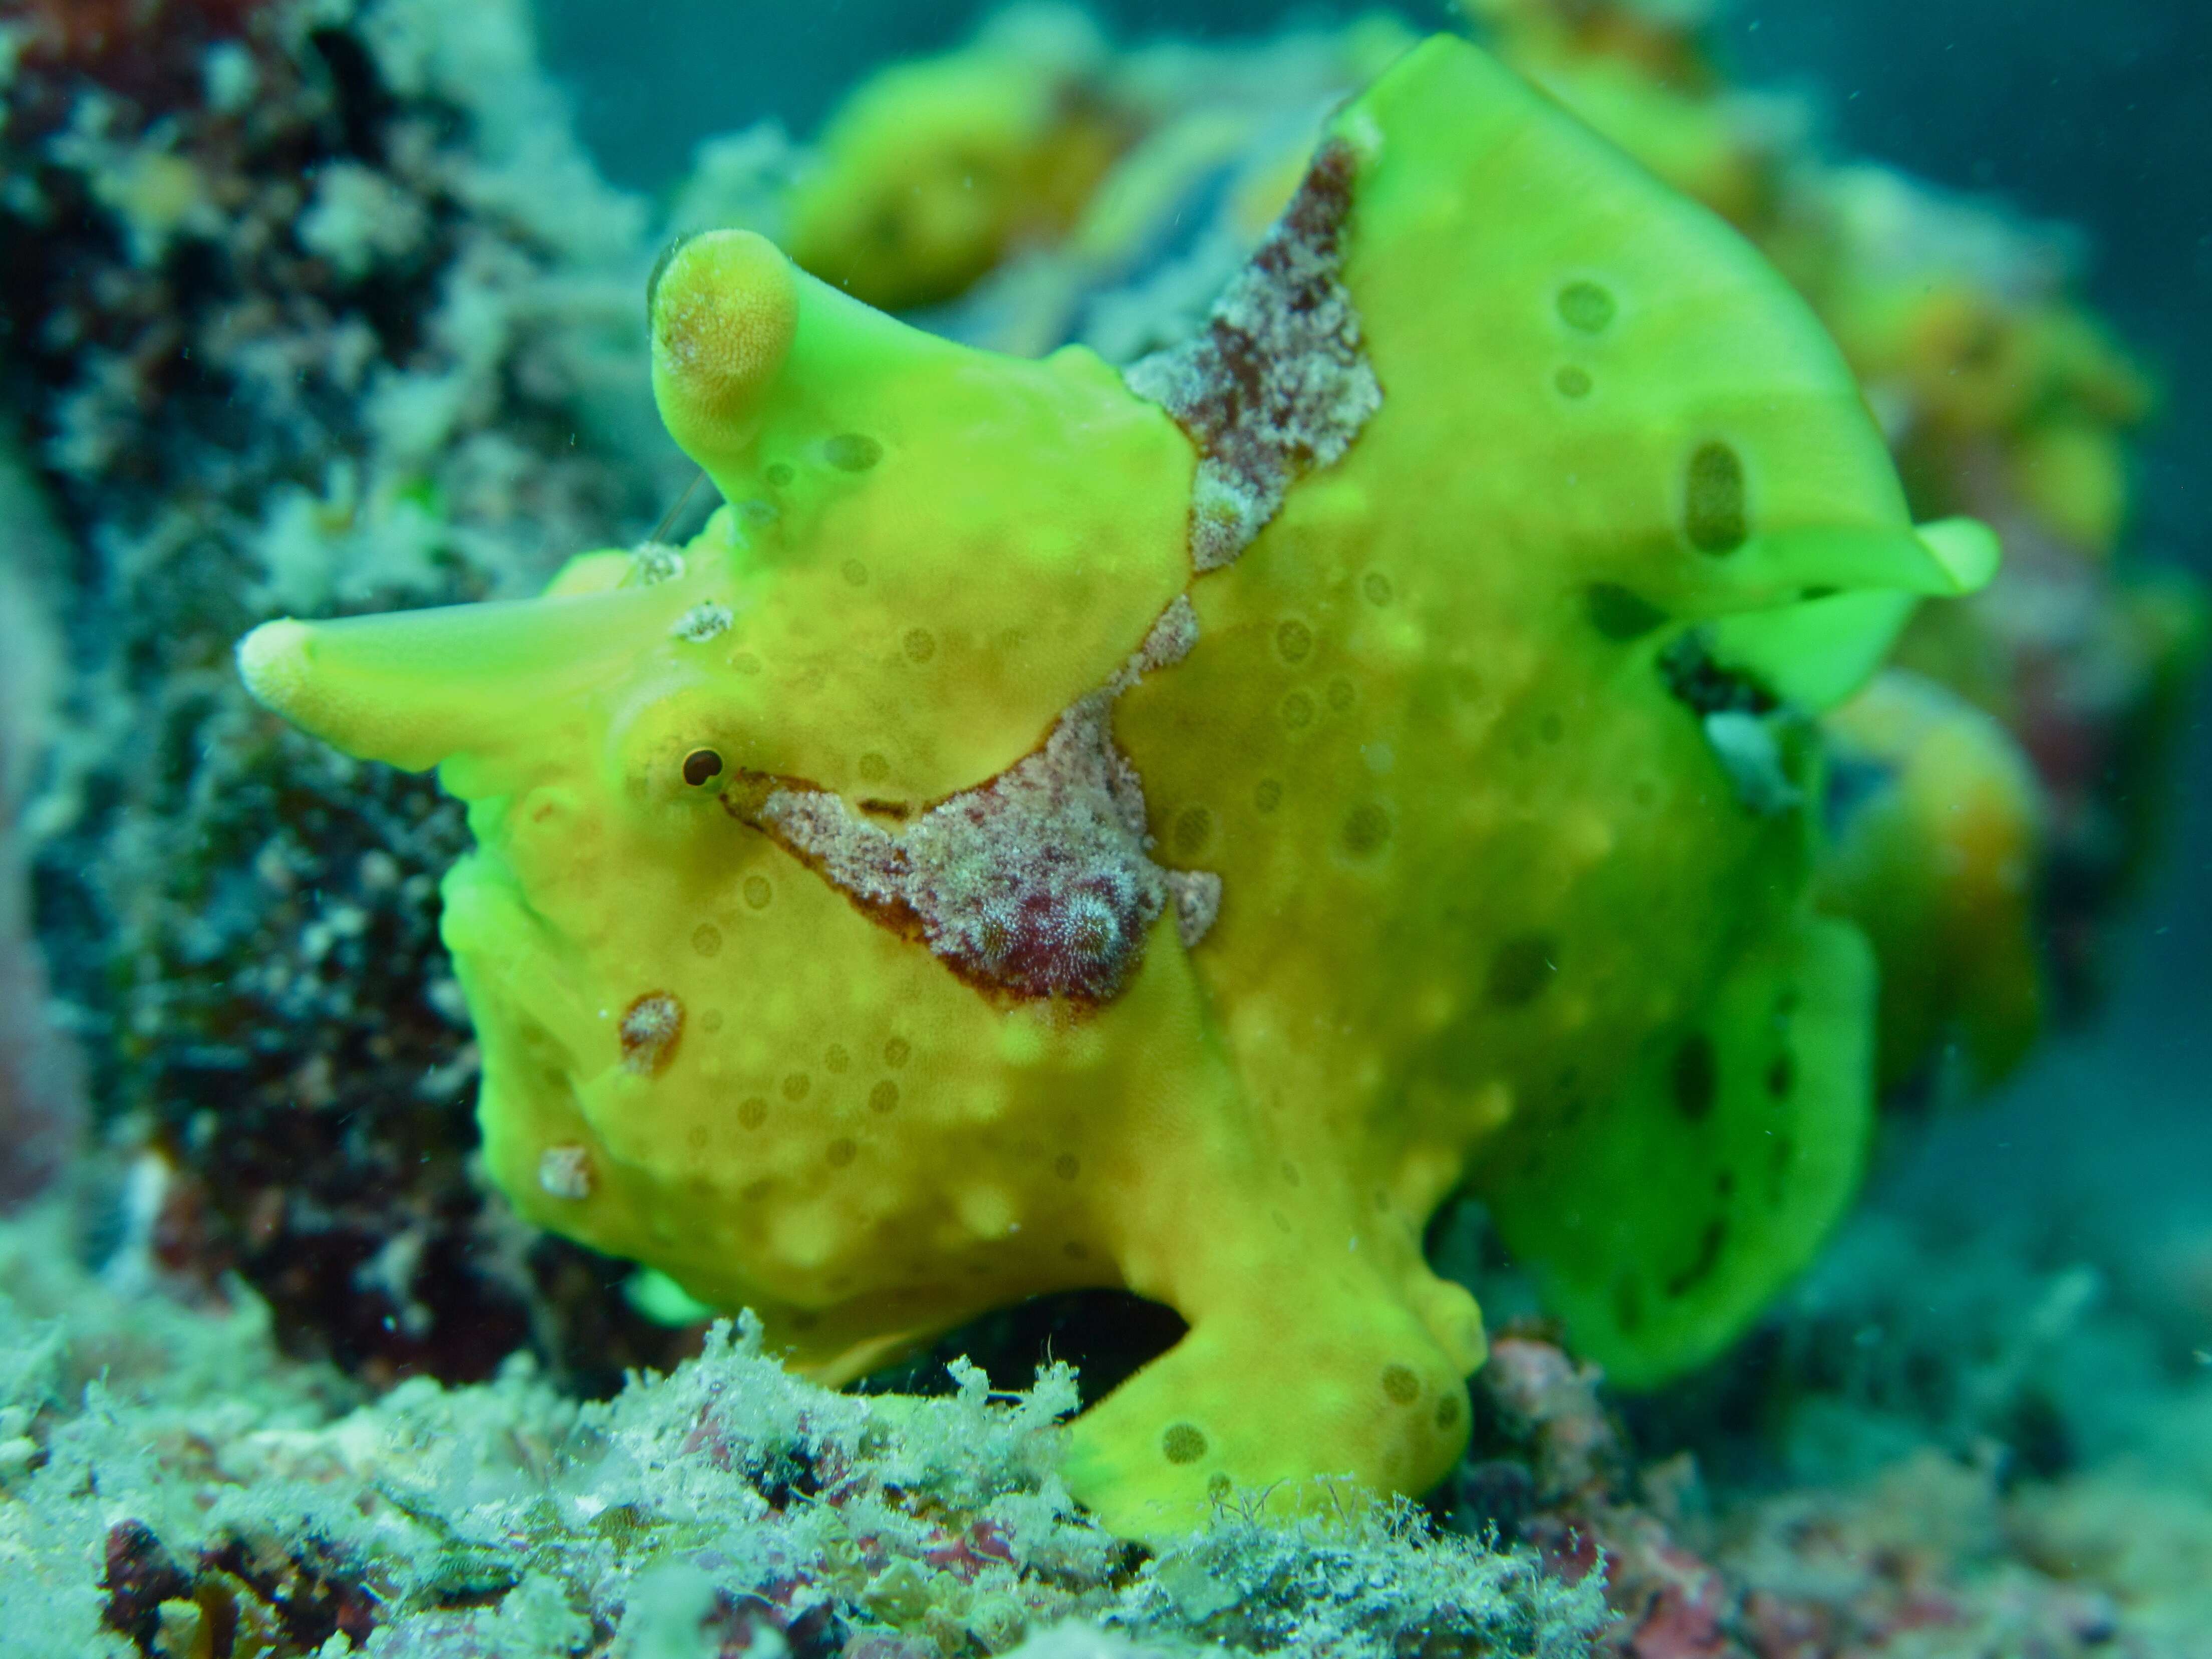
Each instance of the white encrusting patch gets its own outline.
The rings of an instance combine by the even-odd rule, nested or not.
[[[1170,872],[1152,861],[1141,781],[1110,739],[1113,702],[1144,674],[1182,660],[1197,638],[1196,615],[1186,597],[1164,610],[1137,652],[1106,685],[1079,700],[1058,720],[1042,747],[985,784],[951,796],[896,831],[854,811],[834,792],[787,785],[769,793],[757,821],[883,924],[915,935],[963,978],[1023,997],[1104,1001],[1121,991],[1133,973],[1153,922],[1171,902],[1186,945],[1202,938],[1219,902],[1220,878],[1205,872]]]
[[[1167,872],[1167,883],[1176,906],[1179,935],[1186,947],[1194,946],[1210,932],[1218,915],[1224,882],[1219,873],[1204,871],[1175,871]]]
[[[1202,572],[1231,563],[1270,521],[1298,476],[1339,459],[1382,402],[1382,389],[1363,350],[1358,313],[1339,275],[1357,159],[1351,144],[1331,139],[1318,153],[1298,191],[1252,258],[1216,301],[1204,329],[1188,341],[1133,363],[1123,374],[1130,390],[1165,409],[1198,447],[1188,540],[1194,567]]]
[[[634,550],[631,574],[640,586],[653,586],[666,580],[680,579],[686,573],[687,564],[684,554],[675,546],[661,542],[646,542]]]
[[[594,1184],[589,1152],[584,1146],[570,1144],[548,1147],[541,1153],[538,1170],[538,1185],[549,1196],[578,1201],[590,1196]]]
[[[705,643],[728,631],[735,620],[729,606],[712,602],[702,602],[684,613],[672,626],[670,631],[673,637],[692,643]]]

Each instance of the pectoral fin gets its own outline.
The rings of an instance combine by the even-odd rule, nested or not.
[[[1871,1121],[1875,976],[1870,951],[1855,927],[1806,915],[1745,954],[1695,1019],[1648,1045],[1627,1085],[1607,1108],[1590,1109],[1492,1170],[1481,1189],[1508,1249],[1532,1272],[1550,1309],[1565,1320],[1573,1345],[1627,1388],[1653,1385],[1717,1355],[1813,1256],[1856,1190]]]

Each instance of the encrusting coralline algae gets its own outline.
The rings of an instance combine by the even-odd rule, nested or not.
[[[1042,747],[986,784],[945,799],[895,836],[828,791],[777,787],[757,810],[760,825],[896,930],[916,929],[932,951],[973,982],[1018,995],[1103,1002],[1123,988],[1152,921],[1172,902],[1186,946],[1202,939],[1218,908],[1221,878],[1204,871],[1170,871],[1152,863],[1141,779],[1114,744],[1109,726],[1115,700],[1149,671],[1172,666],[1189,653],[1198,626],[1187,597],[1177,597],[1119,675],[1061,714]]]
[[[0,1588],[10,1654],[33,1659],[208,1653],[207,1632],[230,1631],[236,1653],[529,1659],[586,1651],[653,1658],[766,1652],[898,1659],[1018,1648],[1035,1659],[1188,1650],[1194,1641],[1381,1659],[1419,1638],[1426,1651],[1571,1659],[1601,1617],[1594,1582],[1570,1589],[1519,1559],[1430,1532],[1413,1511],[1368,1516],[1350,1499],[1343,1526],[1238,1520],[1148,1560],[1076,1513],[1058,1477],[1061,1419],[1078,1402],[1072,1375],[1054,1366],[1023,1395],[1000,1395],[964,1364],[945,1399],[838,1395],[793,1378],[762,1352],[757,1328],[717,1325],[699,1356],[665,1377],[636,1376],[610,1402],[579,1403],[517,1358],[492,1382],[453,1391],[416,1378],[363,1405],[337,1376],[275,1356],[265,1309],[246,1296],[228,1317],[182,1310],[154,1292],[123,1293],[67,1266],[43,1210],[1,1230],[0,1353]]]

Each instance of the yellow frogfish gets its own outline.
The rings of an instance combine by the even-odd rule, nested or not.
[[[795,1366],[842,1382],[995,1306],[1071,1287],[1120,1286],[1176,1310],[1188,1334],[1072,1424],[1066,1478],[1109,1527],[1140,1537],[1191,1525],[1218,1501],[1300,1504],[1325,1474],[1416,1493],[1458,1457],[1485,1336],[1473,1297],[1425,1264],[1423,1227],[1448,1195],[1477,1194],[1583,1351],[1632,1387],[1714,1355],[1806,1260],[1853,1191],[1871,1114],[1875,985],[1863,938],[1811,903],[1823,760],[1814,720],[1868,678],[1913,605],[1987,580],[1995,543],[1962,520],[1916,528],[1857,386],[1813,315],[1749,246],[1468,44],[1431,40],[1334,115],[1290,206],[1192,338],[1120,371],[1078,347],[1033,362],[982,354],[913,329],[805,275],[756,234],[713,231],[673,247],[650,288],[654,388],[665,424],[725,498],[696,540],[579,556],[538,599],[258,628],[238,655],[255,697],[351,754],[438,773],[466,806],[476,846],[443,883],[443,929],[479,1036],[487,1166],[525,1218],[666,1273],[704,1304],[754,1309]]]

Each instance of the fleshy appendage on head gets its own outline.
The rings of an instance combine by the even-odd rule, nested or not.
[[[746,447],[797,336],[799,307],[795,274],[783,254],[763,237],[747,231],[725,229],[672,242],[657,261],[647,286],[653,390],[665,423],[681,447],[694,456],[739,453]]]
[[[527,748],[531,719],[605,678],[607,653],[663,665],[666,694],[715,702],[714,726],[732,769],[805,779],[845,793],[916,803],[940,799],[1000,772],[1132,653],[1188,578],[1182,545],[1190,453],[1164,415],[1127,395],[1113,371],[1079,349],[1036,362],[994,357],[911,329],[799,271],[769,242],[746,231],[712,231],[677,244],[650,283],[654,392],[671,434],[708,473],[726,503],[690,547],[579,556],[538,601],[323,623],[280,621],[250,635],[239,654],[248,684],[267,706],[355,753],[415,768],[460,761],[489,746]]]

